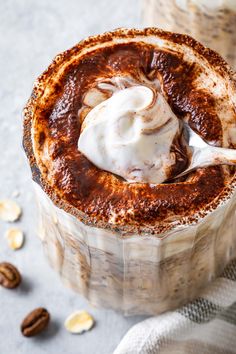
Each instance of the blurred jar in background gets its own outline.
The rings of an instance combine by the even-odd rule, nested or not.
[[[190,35],[204,44],[204,45],[213,49],[220,53],[231,66],[236,70],[236,0],[143,0],[143,8],[142,10],[144,26],[155,26],[170,31],[189,34]]]

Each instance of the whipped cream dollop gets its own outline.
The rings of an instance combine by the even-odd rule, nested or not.
[[[138,85],[115,91],[111,97],[98,104],[88,113],[83,122],[80,136],[78,142],[78,149],[94,164],[101,169],[111,172],[122,177],[129,182],[138,182],[158,184],[163,182],[170,177],[172,168],[176,163],[176,154],[172,150],[173,141],[181,132],[181,122],[172,111],[168,103],[161,93],[143,85]]]

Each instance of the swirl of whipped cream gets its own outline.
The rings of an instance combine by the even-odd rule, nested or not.
[[[111,97],[98,104],[88,113],[83,122],[80,136],[78,142],[78,149],[94,164],[101,169],[111,172],[122,177],[129,182],[138,182],[158,184],[163,182],[172,176],[173,167],[176,163],[176,155],[172,148],[173,142],[181,133],[181,122],[172,111],[169,105],[162,94],[143,85],[136,85],[116,91]]]

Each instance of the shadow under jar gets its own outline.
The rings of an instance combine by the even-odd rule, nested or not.
[[[234,166],[215,166],[200,168],[179,179],[161,183],[130,182],[119,176],[96,166],[77,149],[84,121],[93,108],[119,91],[131,86],[144,85],[151,88],[155,87],[162,95],[180,122],[184,120],[209,144],[230,148],[236,148],[236,87],[233,74],[219,55],[187,36],[168,33],[154,28],[141,30],[120,29],[88,38],[69,50],[57,56],[51,65],[38,79],[24,111],[24,146],[31,168],[39,207],[40,225],[39,234],[50,263],[60,274],[65,283],[86,297],[92,304],[121,311],[127,315],[160,313],[177,307],[196,297],[201,289],[217,276],[235,255],[236,240],[235,229],[236,179]],[[174,159],[178,161],[180,148],[174,150]]]

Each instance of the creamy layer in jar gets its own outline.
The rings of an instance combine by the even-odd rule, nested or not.
[[[121,310],[126,314],[157,313],[176,307],[198,295],[200,289],[216,276],[233,256],[236,245],[234,230],[235,225],[236,179],[234,166],[220,165],[199,168],[176,180],[176,176],[188,167],[192,156],[184,130],[184,124],[188,124],[205,142],[213,146],[236,149],[236,87],[233,74],[220,56],[189,37],[149,28],[142,30],[130,30],[122,29],[89,38],[57,57],[49,68],[39,78],[24,112],[24,146],[30,163],[38,197],[41,223],[40,234],[47,255],[52,265],[61,275],[65,282],[88,298],[92,303]]]
[[[143,5],[142,9],[143,15],[143,21],[145,26],[157,26],[166,30],[189,34],[207,46],[219,52],[230,65],[236,68],[236,40],[235,35],[236,9],[236,2],[232,0],[151,0],[143,0]]]

